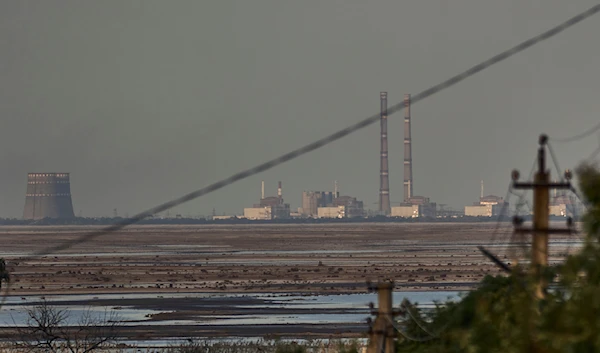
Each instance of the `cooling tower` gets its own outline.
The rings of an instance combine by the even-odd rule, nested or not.
[[[45,218],[63,219],[74,218],[74,214],[71,197],[70,188],[70,180],[69,173],[29,173],[24,212],[23,218],[37,220]]]

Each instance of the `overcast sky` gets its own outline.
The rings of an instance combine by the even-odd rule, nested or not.
[[[22,217],[28,172],[70,172],[75,213],[89,216],[132,214],[201,187],[297,147],[379,111],[379,91],[388,91],[389,105],[399,102],[405,93],[415,94],[592,6],[595,0],[458,0],[450,1],[346,0],[82,1],[42,1],[2,0],[0,4],[0,217]],[[458,209],[477,200],[482,178],[488,194],[505,195],[513,167],[527,175],[536,152],[537,137],[542,131],[556,137],[574,135],[598,123],[600,110],[599,15],[557,36],[413,107],[414,192]],[[285,201],[300,207],[302,190],[331,190],[337,179],[341,193],[358,197],[370,208],[376,208],[379,185],[379,128],[378,123],[332,145],[171,211],[187,215],[239,213],[260,199],[260,181],[265,179],[267,194],[275,194],[278,180],[283,181]],[[389,120],[391,202],[402,202],[402,117],[400,113]],[[562,168],[574,167],[599,144],[597,136],[575,143],[555,146]]]

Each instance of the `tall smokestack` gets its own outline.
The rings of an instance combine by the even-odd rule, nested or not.
[[[263,180],[261,183],[261,200],[265,198],[265,184]]]
[[[380,181],[379,204],[379,212],[389,215],[391,210],[390,207],[389,184],[388,152],[387,133],[387,92],[380,92],[380,104],[381,136],[380,170]]]
[[[410,94],[405,94],[404,99],[404,109],[405,113],[404,126],[404,196],[406,201],[413,196],[412,160],[411,132],[411,123],[410,100],[411,102]]]
[[[483,198],[484,196],[484,182],[482,179],[481,184],[480,198]]]
[[[280,180],[278,183],[278,189],[277,194],[280,200],[281,198],[282,200],[282,183]]]
[[[336,179],[334,182],[334,193],[333,197],[334,199],[338,197],[338,184]]]

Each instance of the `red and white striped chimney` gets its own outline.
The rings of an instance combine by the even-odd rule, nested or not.
[[[278,189],[277,194],[280,200],[281,198],[282,200],[282,183],[280,180],[278,183]]]

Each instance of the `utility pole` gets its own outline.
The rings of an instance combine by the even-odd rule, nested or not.
[[[374,305],[370,302],[371,315],[375,315],[375,320],[373,323],[369,317],[368,321],[370,326],[369,331],[369,340],[367,348],[367,353],[391,353],[395,352],[395,341],[396,333],[393,323],[394,317],[401,313],[394,311],[392,302],[393,284],[391,280],[377,283],[377,286],[373,286],[369,283],[367,283],[369,291],[378,293],[378,310],[374,312]]]
[[[519,172],[515,170],[512,174],[513,184],[513,189],[533,189],[533,224],[531,229],[522,227],[523,220],[516,216],[514,220],[515,228],[515,232],[521,234],[532,233],[531,261],[531,272],[533,277],[536,282],[535,287],[535,296],[539,299],[543,299],[548,284],[544,278],[544,272],[548,265],[548,254],[549,234],[571,233],[572,219],[568,221],[569,229],[549,229],[549,191],[552,189],[571,189],[570,179],[572,178],[571,172],[567,170],[565,173],[566,182],[550,183],[550,172],[546,170],[546,148],[548,137],[542,134],[539,138],[539,144],[537,160],[538,168],[533,182],[518,182],[519,176]]]

